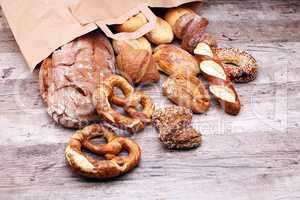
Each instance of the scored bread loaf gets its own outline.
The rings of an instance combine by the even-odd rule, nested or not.
[[[171,44],[166,44],[164,45],[160,45],[154,49],[154,51],[153,58],[159,70],[163,72],[168,75],[176,74],[178,73],[190,76],[197,76],[200,72],[197,61],[191,54],[175,45]]]
[[[39,78],[40,91],[42,99],[47,108],[48,114],[59,124],[65,127],[74,128],[78,128],[91,122],[98,119],[91,99],[93,91],[94,91],[101,80],[102,77],[115,72],[115,61],[113,49],[108,39],[103,35],[98,32],[92,32],[92,33],[82,36],[54,51],[52,55],[43,61],[40,69]]]
[[[213,47],[217,47],[217,42],[213,36],[205,32],[205,28],[209,25],[208,19],[207,19],[196,14],[196,13],[189,9],[181,7],[170,9],[166,12],[164,19],[172,26],[173,31],[177,38],[182,39],[181,47],[193,54],[193,51],[199,42],[204,42],[208,44]]]
[[[160,77],[159,73],[152,57],[152,52],[151,45],[148,40],[143,37],[133,40],[129,40],[121,41],[113,40],[113,46],[115,51],[117,55],[117,66],[118,72],[130,82],[134,84],[148,84],[153,83],[159,81]]]

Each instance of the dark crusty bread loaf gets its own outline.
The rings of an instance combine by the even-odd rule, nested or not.
[[[50,116],[58,123],[65,127],[73,128],[77,128],[87,124],[98,118],[95,112],[91,97],[93,92],[101,80],[101,78],[108,74],[114,73],[115,69],[115,60],[112,47],[108,39],[103,35],[98,32],[93,32],[91,33],[76,39],[57,50],[48,58],[44,60],[41,66],[39,76],[39,82],[41,95]]]
[[[191,122],[192,124],[192,111],[184,107],[176,106],[170,106],[164,108],[158,109],[153,113],[152,118],[152,122],[154,126],[158,130],[159,134],[159,138],[165,147],[169,149],[191,149],[200,146],[202,141],[200,133],[192,127]]]

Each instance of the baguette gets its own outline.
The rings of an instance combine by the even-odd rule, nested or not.
[[[200,69],[202,74],[209,84],[209,90],[214,96],[218,101],[225,111],[227,113],[233,115],[237,115],[240,110],[240,102],[239,97],[230,79],[227,75],[225,71],[222,63],[216,53],[216,49],[211,47],[206,43],[199,43],[194,51],[196,58],[199,62]]]

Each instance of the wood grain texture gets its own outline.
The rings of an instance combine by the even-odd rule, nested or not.
[[[254,0],[241,1],[237,0],[211,0],[206,2],[199,12],[210,19],[209,32],[215,34],[223,47],[237,47],[247,50],[256,57],[260,66],[259,75],[255,81],[248,84],[238,84],[236,87],[241,98],[242,108],[240,115],[236,117],[228,116],[214,102],[208,114],[194,115],[193,125],[204,134],[204,144],[196,150],[180,152],[165,150],[158,141],[156,131],[148,126],[144,132],[130,136],[140,144],[143,150],[140,166],[130,173],[112,181],[99,182],[81,178],[69,170],[64,160],[64,149],[73,131],[64,129],[56,125],[48,116],[38,94],[37,77],[37,70],[31,74],[28,70],[3,14],[0,8],[0,124],[2,128],[0,139],[0,199],[146,199],[197,199],[216,200],[220,199],[255,200],[283,200],[300,199],[300,75],[300,2],[296,0],[268,0],[264,1]],[[155,86],[144,88],[154,99],[158,108],[171,103],[160,95],[160,83]]]

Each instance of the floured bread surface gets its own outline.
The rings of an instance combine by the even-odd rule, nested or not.
[[[115,60],[112,47],[108,39],[98,32],[94,32],[81,37],[63,46],[54,52],[51,57],[47,58],[42,64],[39,77],[40,90],[42,98],[47,108],[49,115],[58,123],[66,127],[77,128],[90,122],[97,119],[91,97],[94,90],[104,76],[115,72]]]

